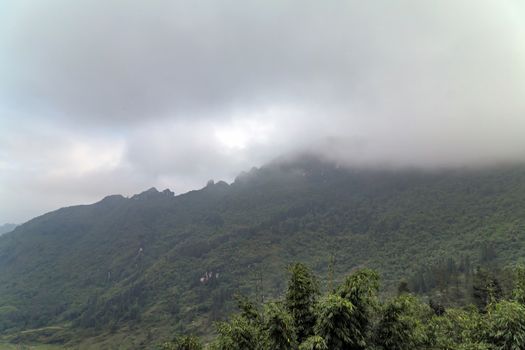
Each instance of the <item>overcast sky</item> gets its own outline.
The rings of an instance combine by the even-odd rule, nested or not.
[[[130,195],[156,185],[159,189],[169,187],[177,193],[202,187],[209,178],[231,181],[238,172],[260,165],[280,155],[307,150],[325,155],[352,166],[455,166],[525,160],[525,6],[523,0],[412,0],[328,1],[104,0],[1,0],[0,5],[0,222],[21,222],[62,206],[96,201],[108,194],[118,193]]]

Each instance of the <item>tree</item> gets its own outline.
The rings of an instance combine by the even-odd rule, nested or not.
[[[442,316],[445,312],[445,306],[439,301],[432,298],[430,298],[428,304],[429,306],[433,311],[436,316]]]
[[[319,290],[317,281],[311,272],[304,264],[296,263],[289,268],[291,274],[286,294],[285,303],[287,309],[292,317],[297,336],[297,340],[301,342],[309,336],[313,334],[314,328],[316,321],[316,316],[315,311]]]
[[[503,295],[502,289],[498,279],[485,269],[480,269],[474,276],[472,297],[473,296],[474,303],[478,306],[479,310],[484,312],[490,303],[495,302],[501,299]]]
[[[318,320],[316,327],[316,334],[323,339],[328,349],[332,350],[353,349],[356,344],[356,340],[361,339],[362,335],[354,323],[355,319],[354,315],[355,311],[354,305],[351,302],[337,294],[329,294],[321,303],[319,309],[320,310]]]
[[[265,308],[265,320],[264,327],[268,349],[283,350],[296,349],[297,345],[295,331],[292,317],[277,303],[268,303]]]
[[[496,345],[497,349],[506,350],[519,350],[525,348],[525,306],[515,301],[502,301],[491,304],[488,308],[489,329],[488,336],[490,342]]]
[[[299,350],[329,350],[328,345],[327,347],[326,343],[322,337],[318,336],[312,336],[308,338],[299,346]]]
[[[513,275],[514,283],[512,294],[513,299],[518,302],[522,304],[525,304],[525,267],[522,265],[518,265],[514,270],[513,272],[514,276]]]
[[[409,287],[408,286],[408,282],[403,280],[403,281],[400,282],[397,289],[397,295],[409,294],[411,292]]]
[[[356,329],[352,333],[356,336],[352,340],[352,349],[364,349],[367,345],[367,334],[369,334],[372,315],[379,305],[377,297],[377,293],[379,288],[379,275],[375,271],[368,269],[362,269],[348,276],[343,284],[338,290],[339,295],[350,302],[354,309],[352,316],[352,327]]]
[[[202,350],[203,347],[198,338],[190,335],[191,336],[184,336],[176,337],[173,341],[162,344],[161,349],[164,350]]]
[[[237,302],[237,305],[241,312],[241,316],[247,319],[248,320],[255,322],[260,322],[260,317],[259,312],[255,303],[246,297],[241,295],[236,295],[235,298]]]
[[[427,332],[426,339],[426,348],[435,349],[452,349],[475,350],[487,350],[492,349],[492,346],[486,342],[486,335],[488,328],[487,323],[485,319],[475,306],[462,309],[449,309],[442,315],[433,315],[426,323]]]
[[[421,324],[421,318],[422,314],[421,305],[416,298],[410,295],[402,295],[390,301],[383,310],[381,319],[376,332],[376,341],[379,346],[386,350],[396,350],[417,349],[419,345],[423,343],[425,339],[425,332]]]
[[[523,302],[523,290],[525,286],[525,268],[518,267],[514,272],[514,291],[510,300],[498,300],[494,295],[502,296],[501,292],[495,294],[497,283],[493,276],[484,271],[478,272],[477,279],[479,290],[484,292],[486,305],[482,312],[474,305],[462,308],[447,308],[431,300],[427,305],[411,294],[404,293],[381,304],[377,297],[379,278],[376,272],[369,270],[360,270],[347,277],[343,284],[317,302],[317,283],[307,268],[301,264],[296,264],[291,267],[292,276],[285,300],[267,303],[262,308],[242,296],[237,298],[240,312],[232,316],[228,322],[217,323],[217,336],[210,350],[398,350],[424,349],[439,350],[512,350],[525,349],[525,306]],[[187,336],[162,345],[162,350],[203,350],[202,346],[195,337]],[[309,336],[303,338],[300,343],[297,338],[296,324],[305,328],[313,318],[316,322],[314,327],[309,329]],[[290,310],[296,312],[293,317]]]
[[[236,349],[255,350],[263,349],[266,342],[264,331],[263,317],[260,313],[256,304],[249,299],[238,294],[235,298],[240,312],[232,316],[229,322],[220,322],[216,323],[217,338],[211,346],[211,349],[220,350],[232,350]]]
[[[212,349],[221,350],[235,350],[239,349],[250,350],[257,350],[261,349],[261,332],[258,326],[253,322],[240,315],[234,315],[229,322],[220,322],[216,324],[216,330],[218,334],[214,344],[212,345]]]

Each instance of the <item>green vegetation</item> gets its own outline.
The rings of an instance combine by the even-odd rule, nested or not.
[[[38,217],[0,237],[0,333],[4,339],[29,344],[32,340],[82,349],[146,348],[172,338],[172,334],[196,334],[207,342],[212,341],[216,322],[224,320],[236,307],[233,295],[246,295],[258,305],[284,297],[282,302],[267,305],[263,320],[250,320],[247,316],[222,325],[219,331],[225,334],[251,328],[253,337],[261,336],[256,325],[266,321],[265,332],[273,334],[276,347],[293,332],[300,348],[322,348],[331,329],[329,324],[319,324],[313,305],[326,305],[341,322],[360,322],[361,341],[355,334],[333,333],[329,342],[346,342],[349,336],[358,346],[366,336],[367,322],[378,323],[375,299],[370,296],[378,279],[366,267],[378,272],[382,282],[378,292],[382,299],[410,291],[431,302],[434,310],[473,304],[491,311],[489,295],[501,287],[501,299],[512,300],[509,278],[498,278],[498,284],[481,290],[477,298],[470,292],[474,286],[508,274],[504,267],[525,262],[525,166],[510,166],[497,168],[430,172],[410,171],[349,170],[313,159],[305,158],[291,162],[276,162],[240,175],[232,185],[212,181],[203,189],[176,196],[167,191],[150,190],[134,197],[110,196],[95,204],[65,208]],[[286,286],[286,267],[295,261],[304,261],[320,279],[319,285],[312,282],[308,290],[311,300],[293,299],[293,284]],[[406,309],[417,312],[410,300],[400,299],[390,307],[392,316]],[[367,273],[352,276],[350,280],[337,278],[359,268]],[[42,328],[48,331],[33,335],[22,332]],[[459,310],[447,314],[459,317],[471,311]],[[301,275],[297,282],[310,279],[313,275]],[[478,274],[484,268],[489,275]],[[417,323],[405,326],[419,328]],[[504,310],[514,310],[512,304]]]
[[[7,343],[0,342],[0,350],[56,350],[63,349],[63,347],[58,346],[54,345],[42,344],[38,344],[22,345]]]
[[[315,283],[311,273],[300,263],[292,267],[288,291],[285,299],[270,302],[261,307],[249,304],[250,311],[246,312],[246,302],[240,304],[241,312],[230,316],[230,321],[217,323],[217,337],[207,348],[214,350],[244,349],[249,350],[299,349],[362,350],[394,350],[500,349],[517,350],[525,348],[525,306],[520,298],[524,293],[523,286],[525,281],[521,267],[514,271],[513,298],[497,300],[492,295],[486,309],[480,310],[472,306],[444,309],[440,313],[408,292],[381,302],[378,296],[379,285],[378,274],[369,270],[360,270],[353,273],[335,291],[329,291],[321,298],[317,299],[317,290],[310,287]],[[178,337],[173,342],[164,344],[163,349],[184,350],[202,349],[203,345],[194,337]],[[291,299],[295,305],[307,305],[309,312],[298,315],[295,308],[287,308],[278,306],[288,304]],[[313,318],[314,324],[308,337],[304,337],[304,324],[310,324]]]

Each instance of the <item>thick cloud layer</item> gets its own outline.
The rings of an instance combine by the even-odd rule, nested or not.
[[[202,185],[210,178],[230,180],[238,172],[286,153],[313,151],[351,166],[415,166],[432,167],[487,164],[502,161],[523,161],[525,157],[525,6],[521,0],[282,1],[230,1],[48,0],[7,0],[0,3],[0,221],[21,221],[59,206],[93,201],[109,193],[132,194],[150,186],[169,187],[179,193]]]

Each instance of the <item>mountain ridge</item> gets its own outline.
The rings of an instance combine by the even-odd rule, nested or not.
[[[17,228],[16,233],[0,238],[0,312],[0,329],[6,334],[49,325],[68,325],[66,335],[55,336],[65,342],[78,342],[90,337],[83,334],[105,334],[104,339],[113,339],[130,327],[149,328],[155,339],[166,337],[175,330],[209,334],[213,321],[223,318],[233,306],[232,294],[239,293],[271,299],[282,292],[286,265],[294,261],[306,261],[323,279],[327,278],[331,255],[336,257],[335,273],[339,276],[360,266],[376,268],[384,275],[384,293],[389,293],[400,279],[408,277],[423,265],[445,257],[467,255],[476,261],[478,250],[488,242],[494,246],[502,263],[515,263],[525,258],[525,167],[520,165],[478,170],[417,171],[348,169],[329,162],[302,158],[295,161],[275,162],[239,175],[233,183],[211,182],[201,189],[177,195],[169,191],[148,190],[128,198],[118,195],[108,196],[93,204],[61,208],[33,219]],[[136,331],[137,342],[147,342],[148,332]]]
[[[14,229],[19,225],[10,223],[6,223],[1,225],[0,226],[0,235],[2,235],[10,232],[14,230]]]

